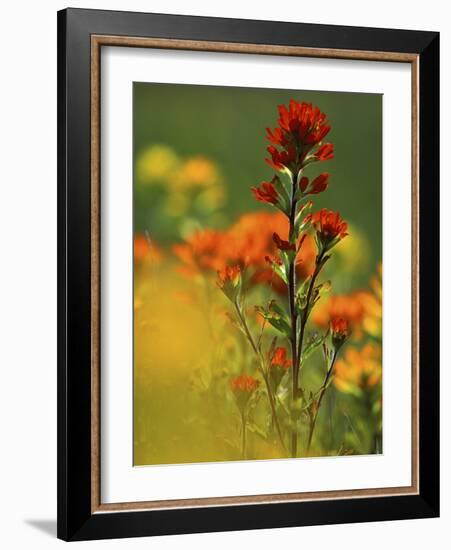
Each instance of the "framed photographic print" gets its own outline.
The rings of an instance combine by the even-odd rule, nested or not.
[[[439,34],[428,32],[70,9],[58,13],[59,326],[58,415],[58,537],[73,540],[431,517],[439,514],[438,228]]]

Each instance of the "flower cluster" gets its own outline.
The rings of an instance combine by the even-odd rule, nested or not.
[[[279,105],[278,127],[265,131],[269,142],[267,163],[277,172],[272,179],[250,189],[256,200],[275,207],[276,213],[263,212],[244,214],[226,231],[203,230],[192,234],[185,243],[174,246],[174,252],[183,262],[184,272],[189,275],[217,273],[217,285],[233,304],[233,322],[241,331],[255,356],[258,377],[243,374],[230,380],[230,389],[241,415],[242,456],[246,457],[246,432],[249,414],[248,402],[263,380],[271,416],[271,425],[281,444],[285,448],[284,436],[279,415],[289,414],[289,420],[284,421],[290,432],[290,455],[296,458],[299,435],[299,423],[303,417],[308,421],[307,453],[311,443],[317,415],[340,349],[353,331],[353,318],[339,308],[330,308],[323,314],[325,334],[306,337],[309,320],[321,298],[331,287],[330,281],[318,282],[321,272],[331,255],[332,248],[348,235],[348,226],[339,213],[325,208],[307,215],[312,206],[311,198],[326,191],[330,184],[330,174],[324,171],[312,178],[304,173],[310,164],[331,160],[334,155],[334,145],[323,141],[331,129],[325,114],[318,107],[291,99],[288,106]],[[269,284],[284,299],[268,301],[268,305],[254,307],[262,320],[259,337],[253,335],[245,298],[248,288],[263,283]],[[305,369],[308,356],[321,345],[327,364],[327,376],[317,393],[307,392],[300,379],[300,371]],[[264,333],[269,325],[272,331],[272,342],[268,349]],[[290,401],[281,408],[278,401],[283,394]],[[281,337],[286,345],[276,344]]]
[[[278,126],[273,130],[266,128],[267,138],[270,143],[267,150],[271,157],[266,160],[270,166],[279,171],[288,170],[293,173],[297,173],[306,163],[333,158],[333,145],[329,143],[323,144],[323,140],[330,131],[330,126],[324,113],[310,103],[298,102],[292,99],[289,103],[288,108],[284,105],[279,105],[279,115]]]
[[[222,259],[218,254],[218,250],[220,250],[223,239],[223,233],[210,229],[196,232],[192,234],[187,244],[177,244],[173,246],[173,251],[183,263],[180,269],[183,273],[189,276],[193,276],[200,272],[210,270],[217,271],[223,268],[225,265]]]
[[[272,269],[273,262],[280,262],[278,242],[287,242],[289,227],[286,217],[280,213],[259,212],[244,214],[227,231],[219,231],[208,229],[193,233],[184,243],[174,245],[173,250],[176,255],[184,264],[179,268],[186,276],[194,276],[200,273],[216,273],[223,270],[228,266],[240,266],[242,270],[246,269],[249,273],[250,285],[269,284],[279,293],[284,292],[286,288],[286,284]],[[297,254],[296,263],[297,276],[303,281],[313,272],[316,253],[313,237],[307,236]]]
[[[341,217],[339,212],[335,212],[324,208],[317,212],[309,215],[306,219],[313,227],[316,233],[318,245],[321,251],[327,251],[348,235],[347,231],[348,225]]]

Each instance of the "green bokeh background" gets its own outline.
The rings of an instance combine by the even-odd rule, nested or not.
[[[309,177],[327,170],[331,175],[331,183],[326,193],[314,197],[315,208],[326,207],[339,211],[344,218],[364,233],[370,243],[368,271],[359,273],[362,283],[368,280],[382,256],[382,95],[376,94],[243,88],[145,83],[134,83],[134,160],[148,145],[161,144],[169,146],[182,156],[202,155],[208,157],[221,168],[228,191],[228,200],[225,208],[229,219],[233,221],[241,213],[269,208],[254,199],[249,188],[271,178],[274,172],[264,161],[268,143],[265,137],[265,127],[275,127],[277,123],[277,105],[294,99],[313,103],[326,113],[332,128],[326,140],[335,144],[335,159],[309,167]],[[134,211],[135,231],[141,232],[150,228],[157,242],[165,242],[164,218],[152,219],[146,205],[135,200]]]

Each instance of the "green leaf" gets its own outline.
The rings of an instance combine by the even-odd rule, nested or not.
[[[286,321],[278,317],[273,317],[269,316],[265,318],[267,319],[267,321],[277,330],[282,333],[289,338],[290,336],[290,331],[291,333],[290,327]]]
[[[277,175],[272,179],[272,183],[279,195],[282,200],[283,211],[288,215],[289,213],[290,199],[286,188],[284,184]]]
[[[274,262],[273,261],[272,265],[274,272],[286,283],[284,284],[288,284],[288,278],[286,270],[284,265],[280,266]]]
[[[266,320],[277,330],[282,333],[289,338],[291,333],[291,328],[287,316],[283,310],[276,302],[272,301],[267,308],[256,306],[256,311]]]
[[[296,305],[299,313],[301,314],[306,305],[306,300],[308,289],[310,283],[311,277],[307,277],[300,285],[297,291],[296,298]]]
[[[303,351],[301,360],[304,361],[317,349],[323,344],[328,335],[329,331],[325,332],[327,333],[321,334],[314,334],[311,338],[306,344]]]
[[[295,219],[295,230],[298,235],[306,229],[310,224],[309,220],[305,221],[306,216],[307,212],[313,205],[312,201],[307,201],[306,203],[302,204],[297,213]]]

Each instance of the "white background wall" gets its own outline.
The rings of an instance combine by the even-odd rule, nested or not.
[[[2,5],[0,112],[0,241],[1,245],[0,292],[0,523],[1,546],[5,548],[51,548],[64,543],[56,540],[56,195],[56,11],[67,6],[65,2],[50,0],[40,3],[27,0]],[[156,549],[189,548],[204,549],[255,546],[262,548],[284,547],[366,549],[401,546],[414,550],[430,546],[445,547],[438,539],[450,539],[451,504],[450,467],[451,442],[449,389],[451,380],[449,360],[444,354],[451,327],[447,313],[449,306],[451,216],[445,207],[450,204],[450,116],[451,19],[447,12],[447,3],[442,0],[399,2],[384,0],[373,2],[324,0],[307,2],[242,1],[214,2],[204,0],[106,1],[72,1],[71,7],[82,7],[321,23],[435,30],[441,32],[442,236],[442,281],[448,281],[448,288],[442,285],[442,446],[442,519],[429,520],[197,535],[84,543],[84,547],[141,548],[150,543]]]

